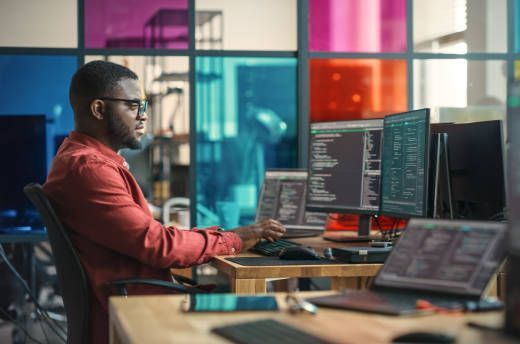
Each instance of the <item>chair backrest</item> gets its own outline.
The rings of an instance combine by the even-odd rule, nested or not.
[[[67,339],[68,343],[88,343],[89,337],[89,317],[90,309],[88,281],[78,256],[64,227],[57,216],[51,204],[43,192],[41,185],[34,183],[30,183],[24,187],[24,192],[37,209],[47,230],[50,243],[52,248],[62,295],[67,317],[67,324],[68,332]]]

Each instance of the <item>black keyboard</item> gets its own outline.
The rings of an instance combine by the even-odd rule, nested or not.
[[[220,327],[212,329],[213,332],[229,340],[234,343],[245,344],[277,344],[281,343],[288,344],[324,344],[328,342],[298,329],[275,320],[267,319]]]
[[[270,242],[266,240],[263,240],[253,247],[254,248],[249,249],[253,252],[268,256],[278,256],[281,250],[290,247],[299,246],[301,245],[290,241],[282,239],[274,242]]]

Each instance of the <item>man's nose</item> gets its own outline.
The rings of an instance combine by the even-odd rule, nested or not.
[[[143,113],[137,116],[137,120],[145,122],[143,121],[147,121],[148,118],[147,111],[144,111]]]

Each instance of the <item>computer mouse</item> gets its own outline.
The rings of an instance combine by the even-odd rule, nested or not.
[[[445,344],[451,343],[455,343],[456,338],[453,336],[440,333],[432,332],[421,332],[412,332],[401,334],[397,336],[392,339],[392,343],[447,343]]]
[[[282,249],[279,255],[279,259],[294,260],[319,260],[320,258],[318,254],[317,254],[315,250],[309,247],[299,246],[289,247]]]

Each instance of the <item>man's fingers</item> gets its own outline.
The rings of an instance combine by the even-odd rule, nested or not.
[[[277,232],[285,233],[286,230],[284,226],[279,222],[275,220],[271,219],[269,219],[262,223],[262,227],[265,229],[268,229]]]
[[[263,237],[268,240],[273,241],[280,239],[283,235],[283,233],[270,230],[265,230],[263,233]]]

